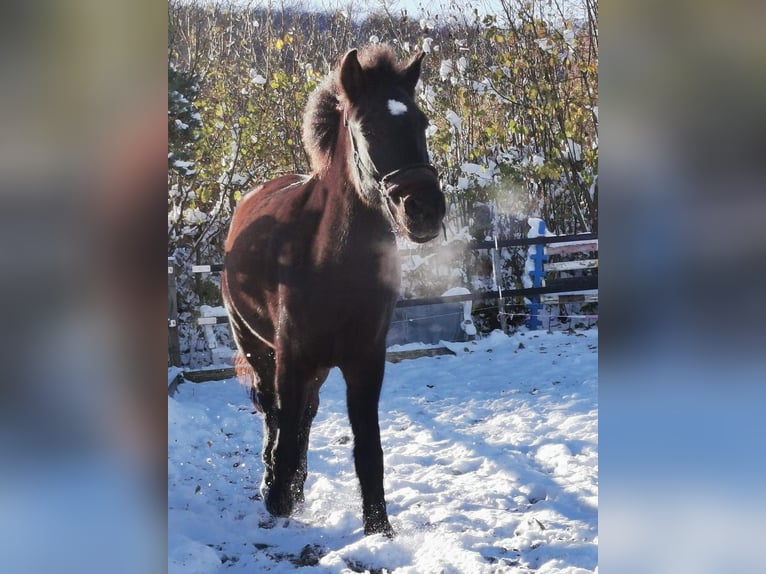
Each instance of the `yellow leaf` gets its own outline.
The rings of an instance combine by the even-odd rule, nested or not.
[[[284,42],[281,38],[276,40],[275,46],[277,50],[282,50],[284,46]]]

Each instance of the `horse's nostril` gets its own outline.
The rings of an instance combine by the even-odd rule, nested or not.
[[[405,200],[405,211],[409,217],[418,217],[422,216],[425,210],[425,205],[423,201],[415,197],[410,197]]]

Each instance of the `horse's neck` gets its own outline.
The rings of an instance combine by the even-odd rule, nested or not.
[[[380,210],[365,203],[344,173],[331,171],[320,178],[322,209],[321,237],[325,239],[320,244],[315,246],[317,257],[323,261],[338,261],[373,252],[387,252],[396,249],[395,237],[389,224]]]

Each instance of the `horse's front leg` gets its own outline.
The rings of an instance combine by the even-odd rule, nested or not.
[[[378,404],[385,366],[385,349],[382,349],[376,356],[341,367],[347,386],[347,398],[349,418],[354,436],[354,459],[356,472],[359,479],[362,493],[364,531],[366,535],[378,533],[393,536],[394,532],[388,520],[383,485],[383,459],[378,418]]]

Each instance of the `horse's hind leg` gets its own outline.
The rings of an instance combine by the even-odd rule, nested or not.
[[[274,476],[273,454],[278,432],[277,415],[277,408],[274,385],[275,360],[271,348],[265,348],[263,354],[250,353],[250,362],[256,372],[256,378],[251,389],[251,396],[255,407],[263,412],[264,419],[263,428],[262,459],[264,466],[264,472],[260,488],[261,495],[265,500],[265,494],[273,482]]]
[[[318,389],[327,373],[308,366],[301,358],[278,353],[277,360],[276,385],[278,398],[277,419],[278,430],[276,443],[273,452],[273,481],[265,498],[266,506],[272,515],[283,516],[291,514],[295,503],[303,499],[303,486],[306,476],[306,462],[310,427],[318,407]]]
[[[367,360],[361,359],[341,368],[347,384],[347,398],[349,418],[354,436],[354,459],[356,472],[359,479],[362,493],[364,530],[365,534],[383,533],[388,536],[393,536],[394,532],[388,520],[383,485],[383,457],[378,420],[378,404],[385,364],[385,349]]]
[[[292,485],[293,498],[295,502],[304,502],[304,486],[307,476],[307,456],[311,426],[318,410],[319,402],[319,389],[330,371],[323,369],[318,371],[310,382],[310,386],[308,399],[300,425],[298,436],[298,447],[299,457],[297,470]]]
[[[277,406],[275,396],[275,374],[276,366],[274,350],[244,327],[237,322],[236,318],[231,321],[233,333],[241,354],[241,358],[252,368],[253,376],[249,381],[252,400],[256,410],[263,412],[264,416],[262,459],[264,466],[264,473],[260,489],[263,499],[273,480],[273,452],[277,437],[278,428],[277,421]],[[238,358],[238,375],[241,366]]]

